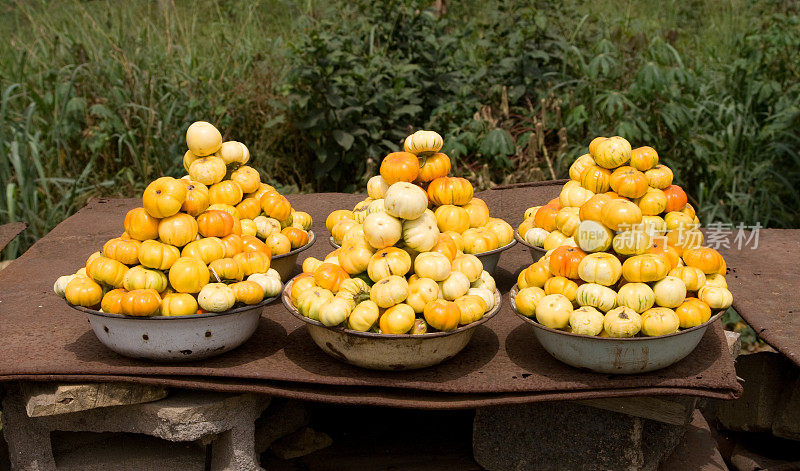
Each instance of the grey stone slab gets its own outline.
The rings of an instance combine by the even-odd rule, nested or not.
[[[791,387],[788,388],[777,408],[772,426],[772,431],[774,435],[787,439],[800,441],[800,378],[798,378]]]
[[[296,431],[309,423],[310,414],[305,404],[299,401],[289,400],[273,401],[255,425],[255,449],[257,453],[262,453],[268,449],[275,441]]]
[[[683,396],[639,396],[626,398],[601,398],[576,401],[577,403],[624,414],[662,422],[674,425],[686,425],[692,420],[693,412],[698,402],[698,398]]]
[[[737,332],[728,331],[724,331],[727,344],[730,352],[733,358],[736,359],[740,355],[742,346],[741,334]]]
[[[56,464],[58,471],[133,471],[166,470],[201,471],[205,469],[205,448],[194,444],[178,444],[143,435],[125,434],[115,434],[103,440],[78,445],[63,446],[67,451],[56,455]]]
[[[684,436],[675,449],[660,466],[660,471],[672,471],[676,470],[687,471],[727,471],[728,468],[718,448],[708,423],[699,410],[695,410],[691,421]]]
[[[325,448],[333,444],[333,440],[326,433],[316,431],[309,427],[304,427],[299,430],[289,435],[278,440],[272,444],[271,449],[275,455],[282,459],[287,460],[304,456]]]
[[[736,372],[743,381],[743,393],[739,399],[731,401],[709,401],[707,410],[709,418],[713,418],[723,429],[735,431],[761,432],[771,431],[778,407],[784,394],[797,376],[797,371],[792,362],[779,353],[760,352],[741,356],[737,359]]]
[[[39,383],[24,383],[22,389],[26,399],[26,411],[29,417],[36,417],[74,412],[102,407],[136,404],[155,401],[165,398],[168,393],[166,388],[157,386],[141,385],[133,383],[97,383],[75,384]]]
[[[212,469],[260,470],[254,448],[254,423],[269,403],[269,397],[246,394],[232,394],[180,391],[173,392],[169,397],[153,402],[120,406],[105,407],[39,417],[27,417],[25,396],[19,387],[11,387],[3,400],[4,418],[7,424],[3,431],[8,442],[11,462],[14,469],[40,471],[55,469],[50,433],[55,430],[68,431],[135,433],[147,435],[174,442],[189,442],[198,441],[212,444]]]
[[[661,461],[671,453],[683,436],[687,428],[567,402],[548,403],[482,408],[477,410],[473,430],[473,451],[475,460],[488,471],[513,470],[517,471],[578,469],[587,470],[656,470]]]

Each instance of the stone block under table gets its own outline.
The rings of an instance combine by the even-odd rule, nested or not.
[[[269,405],[270,397],[247,394],[233,394],[187,391],[174,391],[166,398],[146,403],[106,407],[38,417],[29,417],[26,410],[26,396],[18,384],[11,383],[2,402],[3,416],[3,432],[8,444],[12,468],[25,471],[48,471],[57,469],[51,442],[51,432],[56,431],[133,433],[147,435],[174,442],[199,442],[211,445],[211,470],[260,470],[254,447],[255,440],[254,425],[256,420]]]

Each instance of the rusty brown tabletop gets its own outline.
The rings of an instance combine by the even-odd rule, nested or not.
[[[0,252],[15,238],[23,231],[27,228],[27,224],[23,222],[16,222],[0,225]]]
[[[364,370],[334,360],[315,346],[302,322],[291,316],[279,302],[266,306],[254,337],[237,349],[219,357],[192,363],[154,363],[124,358],[105,348],[95,337],[84,315],[67,307],[63,300],[52,294],[52,283],[58,275],[74,272],[104,241],[121,233],[125,211],[140,204],[138,199],[96,200],[55,228],[6,270],[0,272],[0,330],[5,338],[0,344],[0,380],[110,381],[115,380],[212,390],[260,392],[280,396],[341,403],[433,408],[463,408],[506,403],[645,395],[687,395],[733,399],[741,391],[720,323],[711,327],[694,352],[670,368],[641,375],[604,375],[575,369],[550,357],[536,340],[532,328],[517,317],[509,306],[508,293],[519,271],[532,262],[527,249],[519,244],[503,254],[496,275],[503,297],[503,308],[493,319],[478,328],[470,344],[459,355],[438,366],[416,371],[386,372]],[[526,207],[543,203],[559,194],[560,181],[485,191],[476,196],[486,199],[492,214],[517,226]],[[333,209],[350,208],[364,195],[328,194],[289,195],[294,208],[311,213],[318,242],[303,255],[321,257],[330,250],[324,220]]]
[[[734,294],[733,307],[761,338],[800,367],[800,230],[762,229],[739,232],[734,229],[730,232],[721,231],[720,244],[719,249],[726,259],[729,269],[726,277],[730,289]]]

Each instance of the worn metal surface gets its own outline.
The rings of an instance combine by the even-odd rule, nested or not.
[[[517,317],[505,299],[498,315],[476,328],[472,340],[459,355],[436,366],[414,371],[386,372],[365,370],[334,360],[317,347],[304,325],[277,302],[265,308],[252,339],[229,353],[202,361],[177,364],[143,362],[125,358],[109,350],[97,340],[85,318],[52,294],[52,281],[59,275],[73,272],[106,240],[119,234],[126,210],[141,203],[136,199],[120,200],[97,200],[58,226],[0,274],[0,329],[5,339],[0,344],[0,380],[24,379],[98,381],[102,378],[231,391],[249,391],[334,402],[441,408],[470,407],[486,404],[597,397],[675,394],[730,398],[740,391],[721,326],[713,325],[690,356],[666,369],[639,375],[604,375],[575,369],[552,358],[537,341],[532,327]],[[551,183],[482,192],[477,195],[488,203],[492,214],[518,225],[527,206],[544,203],[558,194],[559,185]],[[313,229],[319,237],[330,237],[323,223],[331,209],[354,206],[364,195],[340,194],[288,195],[293,207],[310,212],[315,220]],[[531,262],[525,247],[518,245],[506,251],[495,273],[499,290],[506,294],[516,281],[516,274]],[[315,244],[305,254],[319,258],[329,250],[326,244]]]
[[[505,246],[494,250],[474,255],[482,261],[484,270],[493,276],[495,276],[496,268],[504,251],[509,249],[516,245],[516,240],[512,240],[512,242]]]
[[[740,235],[738,230],[733,229],[728,233],[717,233],[728,246],[718,247],[728,265],[727,280],[729,288],[734,296],[733,307],[761,338],[800,367],[800,291],[800,229],[760,229],[757,235],[745,230]],[[740,250],[739,241],[743,244]]]
[[[440,363],[457,355],[468,343],[472,337],[474,329],[468,329],[449,336],[424,339],[403,338],[392,341],[354,336],[343,331],[338,331],[317,325],[308,325],[307,328],[312,339],[324,352],[341,361],[366,369],[394,371],[411,370],[429,367]]]
[[[574,367],[587,369],[598,373],[619,374],[635,374],[655,371],[671,365],[681,360],[691,353],[705,334],[706,330],[722,316],[724,311],[718,312],[704,324],[672,334],[655,337],[614,338],[585,336],[549,328],[540,324],[534,319],[526,317],[517,311],[514,300],[519,288],[515,284],[510,293],[510,301],[515,312],[520,318],[534,326],[536,337],[547,352],[557,359]]]
[[[310,248],[315,243],[316,239],[314,231],[309,231],[309,242],[304,246],[293,250],[285,254],[273,256],[271,260],[270,267],[276,270],[279,274],[281,279],[284,283],[290,279],[300,253]]]
[[[622,398],[652,396],[690,396],[721,399],[734,399],[730,391],[705,388],[687,388],[649,387],[571,390],[562,389],[520,392],[492,393],[444,392],[387,387],[351,386],[339,386],[327,384],[311,384],[281,381],[174,375],[167,376],[79,375],[26,375],[0,376],[0,381],[110,382],[128,382],[136,384],[237,393],[249,392],[285,398],[337,404],[444,410],[449,409],[473,409],[477,407],[563,400],[584,400],[600,398]]]
[[[223,354],[241,345],[255,332],[263,308],[278,297],[272,297],[252,306],[246,306],[219,313],[211,313],[183,316],[163,316],[137,317],[105,313],[79,306],[68,304],[72,308],[85,313],[96,336],[105,346],[121,355],[136,359],[177,362],[199,360]]]
[[[18,222],[14,223],[11,223],[0,225],[0,252],[15,238],[23,231],[27,228],[27,224],[23,222]]]
[[[348,330],[340,327],[334,328],[328,327],[320,322],[305,317],[291,304],[290,295],[293,281],[286,284],[282,294],[282,301],[287,310],[297,318],[306,323],[310,335],[318,347],[334,358],[359,367],[376,370],[400,371],[424,368],[436,365],[457,355],[468,344],[474,333],[475,328],[491,319],[500,309],[502,299],[499,291],[495,292],[495,306],[479,320],[450,332],[434,332],[417,335],[406,334],[398,335],[386,335]]]

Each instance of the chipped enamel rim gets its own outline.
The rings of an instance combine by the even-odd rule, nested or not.
[[[84,312],[90,315],[109,318],[130,320],[171,321],[220,317],[258,309],[262,308],[278,298],[278,296],[274,296],[264,300],[257,304],[244,306],[220,312],[209,312],[205,313],[179,316],[133,316],[118,314],[107,313],[76,305],[66,302],[71,308]]]
[[[515,313],[521,318],[537,328],[546,331],[556,334],[573,337],[590,341],[615,341],[638,342],[643,342],[670,337],[679,336],[700,329],[705,329],[721,317],[728,309],[718,310],[711,316],[709,320],[702,324],[670,334],[658,336],[631,337],[625,338],[592,336],[573,333],[547,327],[541,324],[534,319],[523,315],[517,309],[514,299],[519,290],[518,286],[515,284],[509,292],[509,299]]]

